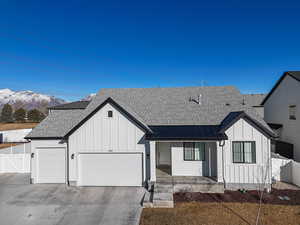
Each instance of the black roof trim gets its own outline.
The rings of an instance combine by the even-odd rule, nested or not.
[[[63,137],[24,137],[24,139],[31,140],[54,140],[63,139]]]
[[[114,106],[119,110],[125,114],[127,116],[134,122],[143,130],[147,133],[149,132],[151,133],[152,131],[133,116],[129,113],[121,106],[110,97],[109,97],[103,102],[94,110],[82,120],[73,128],[64,136],[67,137],[69,136],[82,125],[95,114],[105,105],[108,103],[112,104]]]
[[[151,134],[147,134],[146,137],[147,140],[225,140],[229,138],[223,133],[219,133],[219,126],[217,125],[163,125],[161,126],[150,126],[150,129],[154,132]]]
[[[266,104],[265,103],[272,94],[277,88],[279,85],[287,75],[288,75],[292,77],[296,80],[300,82],[300,71],[286,71],[288,72],[284,72],[284,73],[280,78],[275,84],[271,90],[268,94],[263,100],[261,104],[262,105]],[[299,73],[299,75],[294,74],[292,73]]]
[[[50,110],[68,110],[81,109],[85,109],[88,105],[91,102],[89,101],[74,101],[76,102],[72,102],[63,104],[50,107],[47,108]]]
[[[232,112],[227,115],[225,119],[221,123],[219,132],[222,133],[223,133],[236,122],[240,119],[242,118],[244,119],[251,125],[264,134],[268,137],[271,138],[275,138],[276,136],[276,135],[267,129],[262,124],[255,120],[243,111],[238,111],[236,112]]]
[[[283,127],[283,125],[281,124],[272,123],[268,123],[268,125],[272,128],[270,129],[275,129],[276,130]]]
[[[168,138],[152,137],[146,137],[146,140],[153,141],[157,140],[157,141],[161,140],[159,141],[191,141],[195,140],[199,141],[197,140],[206,141],[213,141],[228,140],[228,138],[227,136],[222,138],[220,137],[214,137],[216,138],[208,137],[201,137],[197,138],[193,137],[183,137],[179,138],[181,137]]]

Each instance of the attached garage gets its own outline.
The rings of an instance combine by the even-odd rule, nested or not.
[[[49,147],[41,148],[43,147],[39,148],[36,148],[36,179],[35,183],[65,183],[66,181],[66,160],[65,156],[66,152],[66,149],[62,147]]]
[[[78,156],[78,178],[77,185],[80,186],[142,186],[143,178],[143,153],[79,153]]]

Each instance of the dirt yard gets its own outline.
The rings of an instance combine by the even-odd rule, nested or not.
[[[237,191],[227,191],[223,194],[184,193],[178,193],[174,195],[175,205],[175,209],[166,209],[160,208],[152,209],[148,208],[143,210],[140,225],[214,225],[251,225],[255,224],[259,205],[259,193],[255,191],[250,191],[245,193],[241,193]],[[300,225],[300,190],[281,190],[273,189],[270,194],[264,194],[259,223],[261,225]]]
[[[8,130],[25,129],[33,128],[39,123],[0,123],[0,131]]]
[[[256,221],[256,217],[258,209],[258,204],[254,203],[216,203],[189,202],[185,203],[177,203],[174,209],[165,209],[161,208],[151,209],[152,208],[143,209],[140,225],[254,225]],[[300,225],[300,206],[274,205],[262,204],[261,215],[259,222],[260,225]]]
[[[259,203],[260,193],[256,191],[249,191],[245,193],[242,193],[238,191],[225,191],[224,194],[213,193],[215,194],[207,193],[178,193],[174,194],[174,199],[175,203],[184,202],[195,202],[193,201],[202,202],[218,202],[235,203],[233,202],[240,203]],[[279,190],[273,188],[271,193],[264,193],[263,196],[262,202],[266,204],[281,205],[300,205],[300,190]],[[279,198],[284,196],[288,196],[289,200],[282,200]]]

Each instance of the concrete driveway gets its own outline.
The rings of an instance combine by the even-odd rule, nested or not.
[[[7,225],[86,225],[135,225],[139,223],[140,214],[142,209],[140,203],[144,193],[144,188],[126,187],[69,187],[59,184],[49,184],[33,185],[29,184],[29,174],[0,174],[0,224]]]

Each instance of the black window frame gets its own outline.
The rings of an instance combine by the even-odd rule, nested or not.
[[[205,142],[200,142],[204,144],[204,150],[203,159],[196,160],[195,157],[195,148],[196,142],[183,142],[183,157],[184,161],[205,161],[205,158],[206,146]],[[191,143],[193,144],[192,151],[192,157],[194,158],[190,159],[186,159],[185,155],[186,147],[186,146],[184,145],[189,144]]]
[[[232,162],[236,164],[256,164],[257,160],[256,153],[256,141],[232,141]],[[235,153],[234,150],[234,144],[237,143],[242,143],[243,145],[242,151],[243,149],[242,156],[243,159],[241,160],[243,161],[235,162],[234,158],[235,160],[234,153]],[[251,149],[252,151],[254,147],[254,161],[248,162],[245,161],[245,149],[244,144],[247,143],[251,143]]]
[[[110,110],[108,112],[108,118],[112,118],[113,116],[113,112],[114,111]]]
[[[289,120],[296,120],[296,116],[297,106],[295,105],[289,105]],[[291,113],[291,110],[294,110],[294,114]]]

